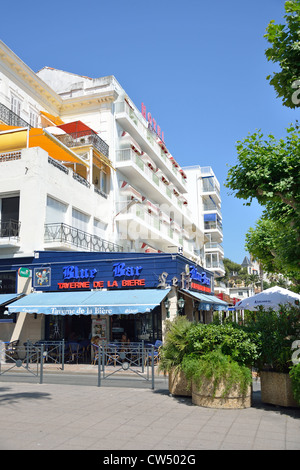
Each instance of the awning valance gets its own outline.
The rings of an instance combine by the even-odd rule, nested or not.
[[[37,292],[30,294],[23,298],[14,302],[7,307],[9,314],[19,312],[58,315],[108,315],[121,314],[125,315],[149,312],[159,305],[171,289],[134,289],[132,290],[93,291],[59,292]]]

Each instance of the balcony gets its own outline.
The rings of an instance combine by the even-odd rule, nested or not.
[[[225,272],[224,264],[223,263],[222,256],[218,253],[206,253],[205,256],[205,262],[206,268],[214,272],[215,276],[219,277],[224,276]]]
[[[214,242],[221,242],[223,239],[223,229],[221,223],[216,220],[217,221],[204,221],[204,230],[205,234],[207,234],[211,235],[211,240]]]
[[[162,180],[161,173],[152,171],[138,154],[131,149],[125,149],[116,151],[116,168],[121,171],[124,176],[130,181],[134,181],[138,190],[148,195],[150,199],[154,201],[158,204],[166,204],[178,212],[188,218],[191,218],[191,213],[182,200],[175,195],[174,190],[174,185],[167,185]]]
[[[124,250],[121,246],[109,241],[105,240],[100,237],[93,235],[81,230],[63,223],[58,223],[54,224],[45,224],[44,242],[47,244],[47,248],[63,250],[61,249],[74,249],[95,252],[120,252]]]
[[[10,220],[3,222],[5,221],[0,221],[0,248],[12,247],[16,247],[19,246],[19,240],[20,228],[21,224],[20,222],[16,220],[10,219]]]
[[[207,200],[204,196],[203,199],[203,211],[206,212],[210,212],[217,213],[219,218],[222,219],[222,216],[220,206],[219,204],[215,204],[215,203],[210,196]]]
[[[220,187],[219,183],[214,175],[207,176],[203,176],[202,168],[201,167],[202,181],[202,191],[203,195],[208,196],[210,196],[213,202],[217,205],[221,203]]]
[[[220,243],[214,242],[208,242],[204,244],[205,252],[213,252],[217,251],[223,255],[224,257],[224,251],[223,247]]]
[[[30,124],[29,124],[19,116],[12,111],[0,102],[0,121],[1,121],[5,124],[10,126],[25,127],[31,128]]]
[[[135,240],[138,238],[145,243],[151,246],[155,249],[164,252],[173,252],[182,249],[185,256],[189,258],[198,257],[195,251],[193,239],[189,236],[188,232],[177,224],[171,221],[169,216],[161,212],[158,215],[152,204],[147,201],[143,204],[136,203],[132,205],[128,204],[126,207],[125,202],[119,202],[117,206],[118,215],[116,217],[121,238],[125,240]]]
[[[169,179],[173,181],[177,185],[181,192],[187,192],[187,182],[180,167],[174,164],[175,160],[171,158],[166,148],[159,145],[157,135],[150,129],[148,127],[147,123],[142,116],[125,101],[116,103],[116,119],[124,130],[130,134],[142,148],[144,152],[148,154],[154,161],[156,165],[164,171]]]
[[[61,135],[56,136],[63,144],[70,148],[72,148],[80,146],[91,145],[107,158],[109,158],[109,147],[94,131],[90,129],[86,129],[79,132],[73,132]]]

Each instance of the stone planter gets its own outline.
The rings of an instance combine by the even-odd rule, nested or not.
[[[213,384],[211,380],[204,379],[199,389],[193,382],[192,387],[192,403],[196,405],[205,407],[214,408],[236,409],[252,407],[251,406],[252,387],[250,385],[245,396],[241,396],[239,386],[234,387],[230,390],[229,395],[223,398],[222,396],[224,392],[225,388],[224,384],[220,383],[213,397]]]
[[[177,369],[172,369],[169,373],[168,379],[169,383],[169,392],[173,395],[187,396],[191,397],[192,396],[191,387],[188,383],[185,374],[181,371]]]
[[[299,407],[299,405],[296,401],[293,396],[291,381],[288,373],[283,373],[267,371],[263,371],[260,373],[261,387],[261,398],[262,402],[285,407]]]

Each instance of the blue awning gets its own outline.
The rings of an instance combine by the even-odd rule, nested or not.
[[[15,299],[17,299],[21,295],[23,294],[12,293],[14,294],[0,294],[0,306],[12,301]]]
[[[199,301],[199,309],[202,310],[209,310],[212,306],[214,310],[227,310],[228,306],[228,303],[212,295],[208,295],[201,293],[196,292],[185,289],[182,289],[182,293],[183,292],[193,297]]]
[[[215,213],[211,213],[213,214],[204,214],[204,221],[216,221],[217,219],[217,214]]]
[[[150,312],[153,309],[166,297],[171,289],[145,289],[141,290],[136,289],[132,290],[93,291],[59,292],[37,292],[30,294],[23,298],[7,306],[8,314],[20,312],[56,315],[96,315],[133,314]]]

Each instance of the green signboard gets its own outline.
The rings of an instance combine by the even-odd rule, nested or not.
[[[27,278],[31,276],[31,270],[27,268],[21,267],[20,269],[19,267],[18,273],[20,277],[24,277]]]

